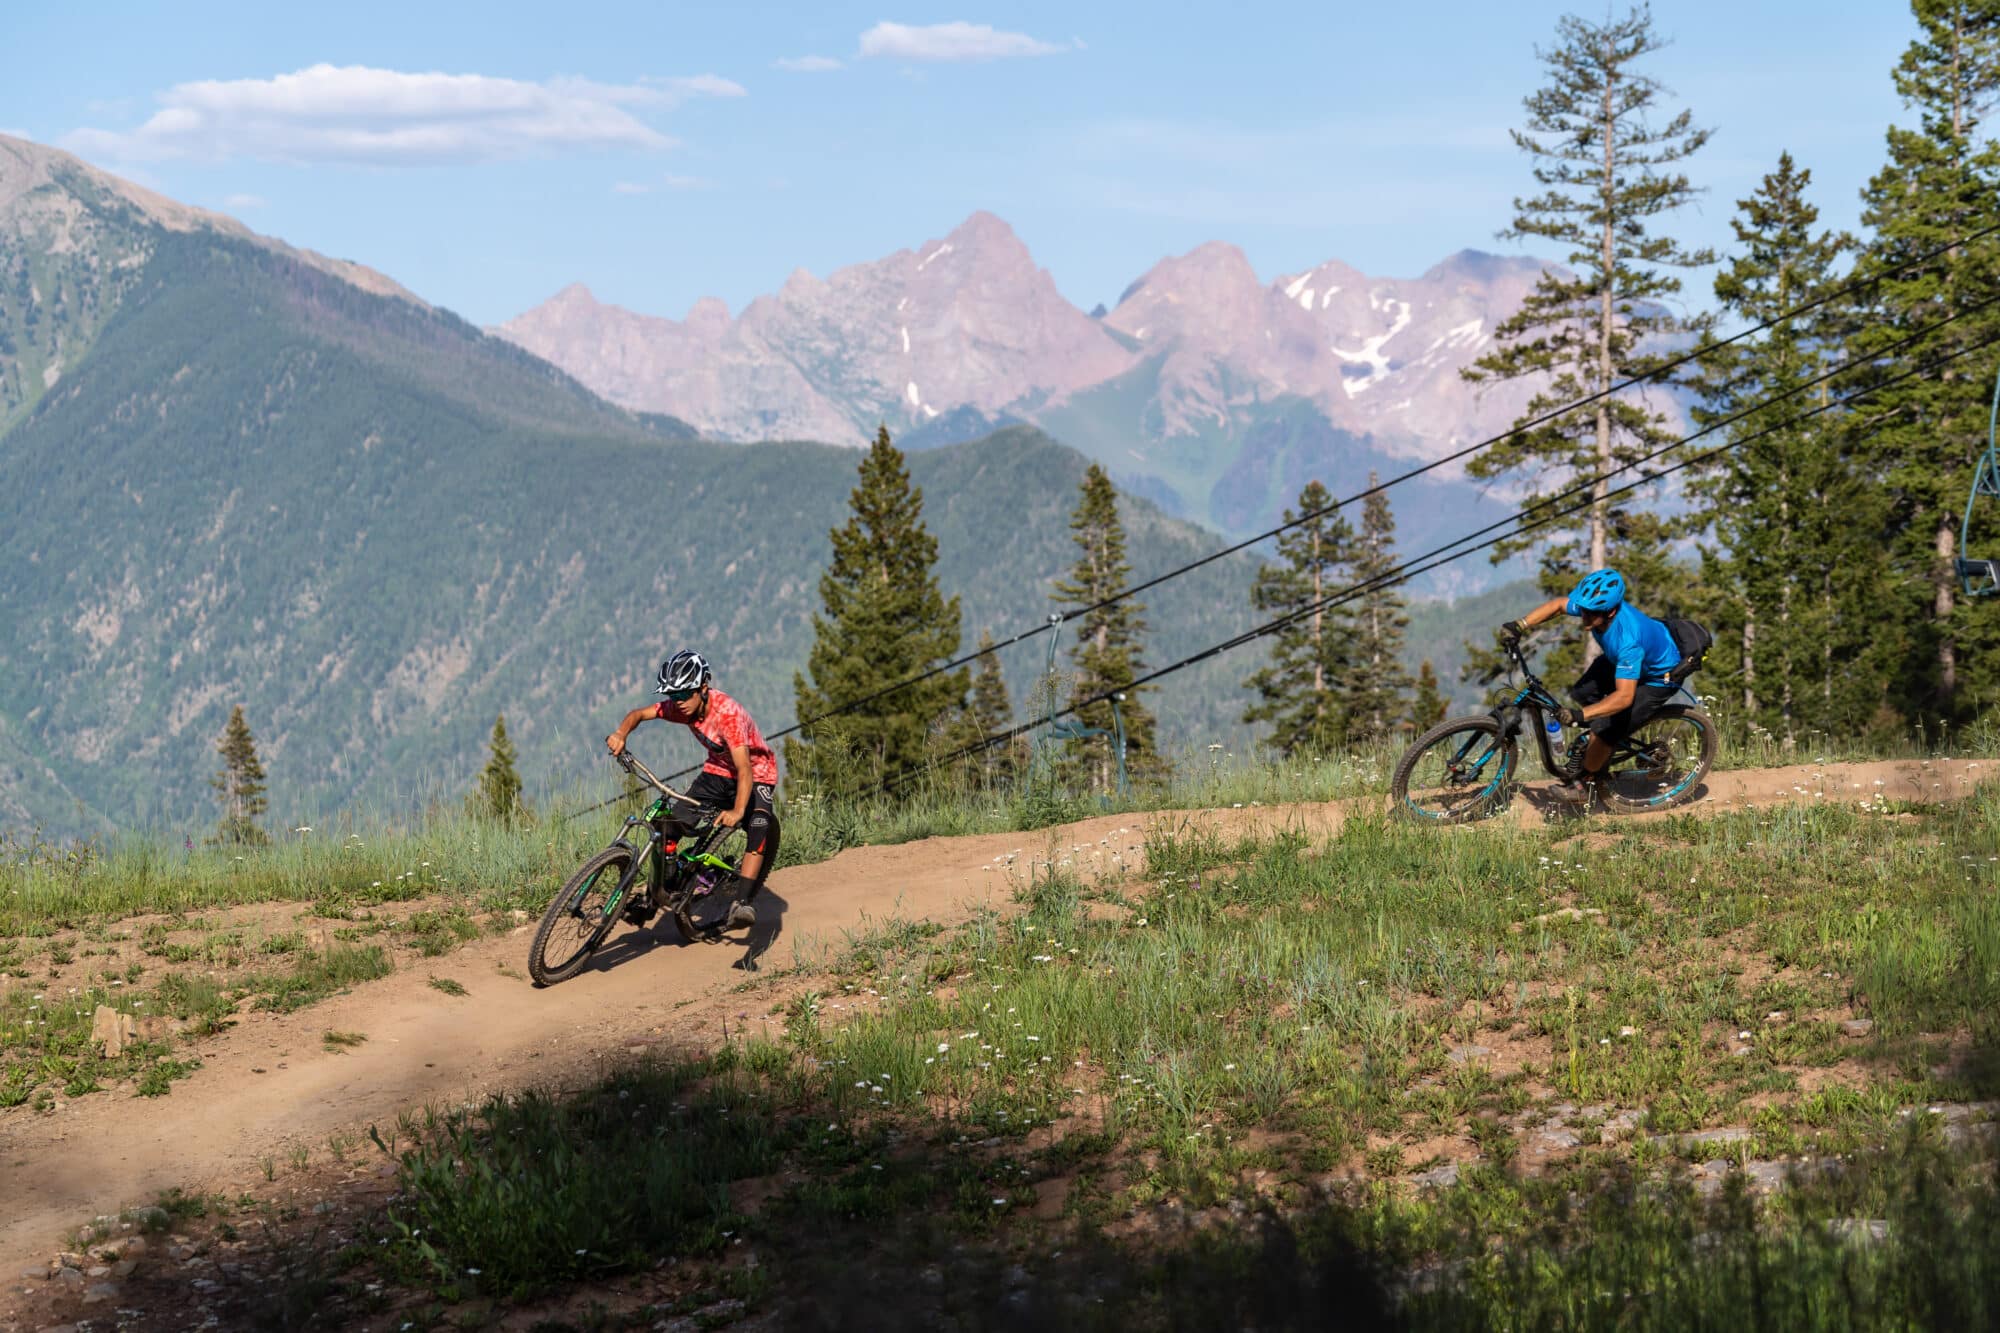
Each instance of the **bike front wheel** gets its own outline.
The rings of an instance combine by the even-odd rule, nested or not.
[[[1393,805],[1399,815],[1422,823],[1439,824],[1465,823],[1492,815],[1505,803],[1516,757],[1515,745],[1492,716],[1480,714],[1449,719],[1420,736],[1397,763],[1392,779]]]
[[[576,974],[609,933],[635,879],[633,854],[628,848],[613,846],[597,854],[576,871],[550,904],[537,930],[530,949],[529,972],[535,982],[551,986]]]
[[[1690,706],[1664,707],[1633,729],[1629,742],[1611,761],[1600,789],[1606,808],[1628,812],[1660,810],[1682,805],[1694,798],[1716,757],[1719,736],[1712,721],[1704,711]]]

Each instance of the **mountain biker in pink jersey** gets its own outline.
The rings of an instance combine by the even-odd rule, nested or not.
[[[656,719],[682,723],[700,740],[709,757],[686,794],[703,807],[715,811],[715,823],[725,828],[742,826],[748,841],[734,888],[738,897],[728,913],[724,928],[755,925],[757,917],[752,901],[763,886],[778,850],[780,834],[772,803],[778,776],[776,757],[750,715],[734,698],[711,685],[712,673],[700,653],[682,650],[661,665],[657,688],[664,701],[629,712],[605,743],[615,757],[623,752],[628,734],[643,722]]]

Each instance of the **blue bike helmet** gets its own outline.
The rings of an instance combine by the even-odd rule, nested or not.
[[[1593,571],[1580,581],[1569,596],[1566,610],[1571,616],[1586,611],[1614,611],[1623,603],[1625,587],[1622,575],[1615,569],[1606,568]]]

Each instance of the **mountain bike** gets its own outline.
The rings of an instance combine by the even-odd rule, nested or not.
[[[628,816],[620,833],[607,847],[590,858],[565,883],[544,914],[530,948],[529,973],[538,984],[553,985],[578,973],[623,917],[643,926],[658,911],[669,913],[688,942],[717,939],[732,899],[729,892],[747,844],[741,828],[723,828],[714,822],[715,813],[664,783],[628,752],[615,757],[625,771],[658,793],[643,813]]]
[[[1515,697],[1485,713],[1450,718],[1418,737],[1398,762],[1392,778],[1393,807],[1404,817],[1437,824],[1465,823],[1489,816],[1505,805],[1515,775],[1519,736],[1525,719],[1539,746],[1542,765],[1551,777],[1563,777],[1544,719],[1563,706],[1536,675],[1518,644],[1507,644],[1508,661],[1485,678],[1490,681],[1510,669],[1522,678]],[[1718,741],[1715,725],[1680,680],[1675,680],[1687,704],[1666,703],[1614,747],[1600,791],[1608,809],[1630,812],[1671,808],[1691,800],[1714,762]],[[1578,734],[1574,744],[1588,743],[1588,732]]]

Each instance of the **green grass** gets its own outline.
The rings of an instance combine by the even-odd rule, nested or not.
[[[745,1237],[776,1267],[765,1301],[808,1292],[822,1323],[983,1327],[992,1310],[1029,1311],[1028,1327],[1312,1327],[1311,1313],[1369,1311],[1411,1328],[1925,1327],[1990,1324],[1997,1262],[1992,1161],[1959,1108],[2000,1092],[2000,786],[1967,799],[1938,807],[1826,801],[1647,822],[1435,830],[1363,815],[1323,846],[1283,834],[1230,841],[1186,823],[1153,826],[1144,877],[1097,885],[1042,871],[1024,885],[1016,914],[983,913],[959,929],[900,919],[865,922],[827,950],[824,976],[782,1008],[782,1036],[625,1071],[572,1097],[530,1092],[407,1123],[397,1134],[398,1189],[377,1247],[389,1272],[445,1301],[515,1300],[675,1259],[720,1270]],[[349,983],[388,963],[378,945],[267,955],[288,964],[255,990],[267,1004]],[[1761,1200],[1715,1175],[1714,1163],[1805,1165],[1792,1187]],[[1207,805],[1300,790],[1309,777],[1232,775],[1217,767]],[[1112,1225],[1167,1209],[1214,1224],[1129,1244]],[[911,834],[925,819],[1008,818],[1007,803],[949,804],[877,832]],[[860,1275],[945,1273],[882,1307]],[[449,906],[401,923],[417,941],[460,937]],[[1447,1159],[1461,1164],[1457,1186],[1427,1193],[1410,1177]],[[214,1014],[220,997],[180,982],[182,1010]],[[1315,779],[1336,793],[1371,780],[1352,768]],[[1048,1188],[1065,1202],[1056,1222],[1030,1216]],[[1570,1146],[1538,1160],[1542,1131],[1571,1135]]]
[[[607,837],[607,819],[556,826],[500,827],[443,809],[408,826],[380,818],[276,834],[273,846],[246,849],[174,848],[138,836],[109,846],[30,847],[0,858],[0,938],[41,936],[138,914],[190,914],[220,907],[263,902],[308,902],[324,918],[360,918],[384,904],[423,898],[453,899],[458,911],[545,907],[544,894]],[[302,940],[276,935],[261,946],[274,953],[302,946]],[[162,941],[154,946],[170,961],[187,961]]]
[[[386,976],[393,970],[393,963],[380,945],[361,946],[333,946],[322,952],[304,955],[288,970],[257,975],[247,980],[245,989],[259,996],[257,1007],[291,1013],[358,983]]]
[[[631,802],[589,811],[616,790],[605,785],[573,788],[559,799],[564,810],[587,812],[572,820],[560,813],[509,827],[471,818],[447,802],[405,819],[367,810],[275,831],[272,846],[257,848],[174,847],[139,835],[109,843],[0,839],[0,976],[19,969],[18,941],[143,914],[185,914],[249,903],[309,902],[322,918],[368,922],[384,904],[424,899],[442,902],[410,917],[420,947],[441,951],[477,932],[468,914],[518,909],[538,914],[569,871],[613,836]],[[823,793],[781,787],[782,866],[818,862],[852,845],[894,843],[927,837],[1038,829],[1098,815],[1326,801],[1383,795],[1403,743],[1399,741],[1350,751],[1288,758],[1202,746],[1175,756],[1172,780],[1119,795],[1035,786],[984,789],[959,769],[940,769],[911,780],[895,797],[854,795],[869,790],[873,775],[856,770]],[[1768,737],[1734,737],[1725,725],[1719,768],[1936,756],[1918,737],[1884,751],[1879,743],[1806,736],[1790,747]],[[169,962],[212,961],[217,947],[168,942],[158,925],[149,951]],[[1958,737],[1950,753],[1975,759],[2000,755],[2000,735],[1987,726]],[[304,947],[302,935],[275,935],[258,946],[271,953]]]
[[[1332,844],[1157,834],[1145,882],[1093,888],[1059,875],[1032,882],[1015,917],[984,916],[957,932],[896,920],[853,933],[832,961],[837,988],[792,1002],[780,1041],[754,1041],[704,1061],[624,1076],[574,1102],[526,1097],[453,1119],[405,1157],[399,1253],[431,1282],[514,1295],[642,1262],[640,1254],[716,1252],[726,1230],[822,1248],[918,1218],[943,1237],[986,1238],[1052,1177],[1079,1176],[1082,1215],[1111,1218],[1170,1200],[1190,1209],[1279,1202],[1300,1264],[1284,1291],[1323,1280],[1306,1256],[1334,1254],[1336,1274],[1387,1264],[1402,1315],[1415,1327],[1474,1328],[1515,1309],[1523,1327],[1678,1327],[1763,1302],[1752,1326],[1802,1324],[1831,1291],[1858,1293],[1854,1327],[1896,1327],[1897,1311],[1979,1314],[1996,1262],[1957,1228],[1994,1210],[1988,1167],[1959,1160],[1927,1106],[2000,1094],[1999,788],[1968,800],[1939,807],[1805,805],[1640,826],[1446,832],[1359,818]],[[1715,1157],[1860,1162],[1763,1203],[1700,1194],[1687,1166]],[[1394,1188],[1439,1140],[1474,1158],[1456,1188],[1430,1197]],[[1575,1131],[1577,1149],[1531,1177],[1509,1169],[1542,1122]],[[729,1181],[781,1173],[795,1182],[755,1221],[730,1204]],[[1856,1246],[1829,1222],[1891,1218],[1889,1243]],[[1452,1053],[1475,1043],[1521,1056],[1504,1074]],[[1864,1042],[1839,1035],[1837,1019],[1861,1012],[1876,1024]],[[1718,1127],[1748,1132],[1726,1147],[1678,1137]],[[1327,1172],[1351,1181],[1331,1208],[1318,1198]],[[620,1201],[620,1172],[653,1182]],[[1636,1136],[1603,1128],[1623,1112]],[[1127,1294],[1160,1291],[1157,1272]]]

